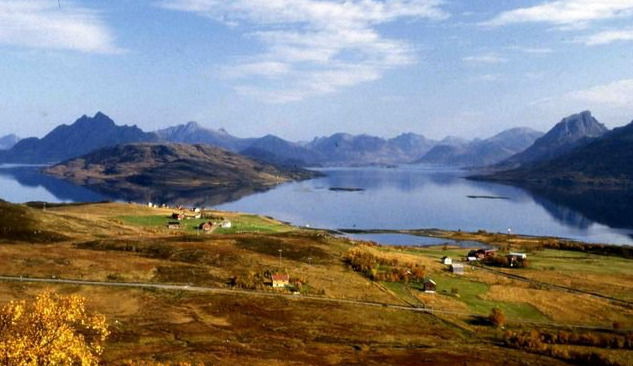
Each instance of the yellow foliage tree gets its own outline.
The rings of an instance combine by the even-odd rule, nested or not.
[[[85,306],[85,298],[76,295],[67,296],[56,294],[50,291],[45,291],[37,296],[32,302],[20,301],[14,301],[0,308],[0,365],[21,366],[73,365],[90,366],[98,364],[105,340],[109,333],[107,329],[106,320],[103,315],[90,313]]]

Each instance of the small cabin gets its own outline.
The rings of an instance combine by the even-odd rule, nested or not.
[[[452,263],[452,259],[450,257],[446,256],[442,257],[441,260],[442,264],[447,265],[451,265]]]
[[[464,265],[459,263],[454,263],[453,265],[452,263],[450,269],[452,273],[460,275],[463,275],[464,273]]]
[[[437,288],[437,286],[436,282],[431,279],[426,279],[424,282],[424,292],[427,293],[435,293]]]
[[[287,274],[282,274],[276,273],[278,274],[272,274],[272,287],[275,288],[283,288],[289,285],[289,275]]]
[[[181,229],[181,225],[179,221],[178,223],[177,221],[175,222],[168,222],[167,227],[169,229]]]
[[[205,223],[201,223],[198,227],[199,230],[207,232],[211,232],[214,228],[214,226],[215,226],[213,222],[203,222]]]
[[[527,254],[523,253],[513,252],[511,252],[507,255],[510,256],[522,259],[527,259]]]

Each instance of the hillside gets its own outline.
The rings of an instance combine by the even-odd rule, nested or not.
[[[0,248],[3,267],[0,283],[0,305],[16,300],[27,300],[44,289],[85,297],[90,309],[105,315],[109,331],[100,365],[159,365],[187,362],[192,364],[305,366],[312,365],[423,365],[446,366],[460,364],[497,366],[630,365],[633,357],[629,332],[633,324],[633,269],[625,248],[583,244],[551,238],[510,236],[480,231],[476,233],[433,231],[435,236],[480,241],[499,247],[499,251],[528,251],[529,265],[524,268],[503,268],[480,264],[467,266],[463,275],[452,274],[439,259],[447,255],[457,262],[471,249],[448,245],[433,247],[389,247],[291,226],[270,218],[233,212],[203,211],[204,215],[232,222],[233,226],[202,234],[195,229],[202,219],[182,220],[180,229],[167,228],[173,210],[121,203],[93,204],[51,205],[45,211],[12,204],[0,205],[0,213],[25,212],[32,220],[33,227],[55,227],[68,238],[58,243],[39,245],[20,240],[6,240]],[[487,317],[495,307],[506,315],[503,329],[492,326]],[[275,273],[289,274],[289,285],[272,289],[271,276]],[[508,336],[526,333],[538,338],[527,345],[515,344]],[[424,282],[428,278],[437,283],[436,293],[424,292]],[[554,342],[539,342],[541,335],[564,334]],[[565,352],[565,348],[583,345],[577,352]],[[148,363],[128,363],[123,360],[144,360]]]
[[[166,197],[178,196],[178,192],[188,192],[198,190],[207,190],[234,191],[248,188],[256,190],[268,188],[285,181],[312,178],[316,173],[301,169],[286,169],[255,161],[245,157],[219,148],[205,145],[164,144],[152,143],[141,143],[122,145],[101,149],[78,158],[70,160],[46,169],[45,173],[105,192],[112,192],[132,199],[143,199],[153,196],[160,200]]]
[[[623,127],[615,129],[599,138],[585,145],[576,148],[556,158],[527,165],[514,169],[480,177],[479,178],[491,180],[517,182],[522,184],[543,186],[552,185],[556,186],[565,185],[583,185],[597,187],[604,187],[628,189],[633,183],[633,136],[633,122]]]
[[[93,117],[83,116],[75,121],[72,125],[61,125],[57,127],[41,139],[33,137],[21,140],[9,150],[0,153],[0,162],[11,163],[24,163],[37,164],[57,162],[76,157],[100,148],[120,144],[139,142],[149,142],[158,140],[156,135],[144,132],[136,126],[118,126],[105,114],[98,112]]]
[[[435,146],[416,162],[421,163],[466,167],[476,167],[494,164],[499,162],[515,154],[524,150],[534,143],[534,141],[543,135],[543,133],[527,128],[513,128],[502,132],[492,137],[482,140],[476,140],[469,142],[465,142],[441,143]]]
[[[594,139],[601,136],[609,130],[594,118],[589,110],[564,118],[542,137],[536,140],[532,146],[500,163],[494,168],[501,169],[510,169],[526,164],[553,159],[590,142]]]

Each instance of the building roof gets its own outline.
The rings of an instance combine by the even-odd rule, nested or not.
[[[287,274],[272,274],[272,280],[275,281],[288,281],[289,279],[289,275]]]

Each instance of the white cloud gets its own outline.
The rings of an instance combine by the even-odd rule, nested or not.
[[[558,0],[554,1],[548,1],[536,6],[521,8],[503,12],[492,19],[481,24],[489,26],[499,26],[516,23],[543,22],[569,27],[570,26],[577,27],[592,21],[629,16],[633,15],[633,0]]]
[[[265,46],[265,52],[247,57],[234,65],[222,67],[222,76],[237,78],[266,78],[266,88],[255,80],[246,81],[235,88],[238,93],[273,102],[284,102],[297,101],[311,96],[332,93],[344,88],[379,79],[388,70],[417,62],[412,45],[400,40],[386,38],[378,32],[377,25],[392,22],[403,18],[440,20],[448,16],[440,7],[442,0],[393,0],[389,1],[371,0],[194,0],[163,0],[158,4],[167,9],[190,12],[230,25],[238,31],[246,28],[245,36],[258,40]]]
[[[60,9],[56,1],[44,0],[3,0],[0,4],[0,44],[34,48],[70,50],[91,53],[117,53],[122,51],[115,46],[114,38],[108,28],[101,20],[96,12],[83,8],[72,2],[66,1]]]
[[[504,63],[508,61],[507,59],[498,55],[494,53],[488,53],[486,54],[469,56],[461,58],[463,61],[469,63],[495,64]]]
[[[512,46],[514,47],[509,47],[509,49],[529,54],[549,54],[554,52],[553,49],[549,48],[530,47]]]
[[[603,45],[612,43],[618,41],[633,41],[633,27],[628,29],[616,30],[609,30],[596,33],[586,37],[580,38],[575,41],[578,43],[582,43],[589,46]]]
[[[592,87],[587,89],[571,92],[564,96],[565,99],[582,102],[591,105],[598,105],[608,107],[633,109],[633,79],[625,79]]]
[[[633,115],[633,79],[623,79],[608,83],[597,85],[584,89],[577,90],[555,96],[543,98],[530,104],[533,109],[539,111],[543,114],[554,116],[566,115],[584,110],[591,110],[602,121],[612,125],[630,121]]]

